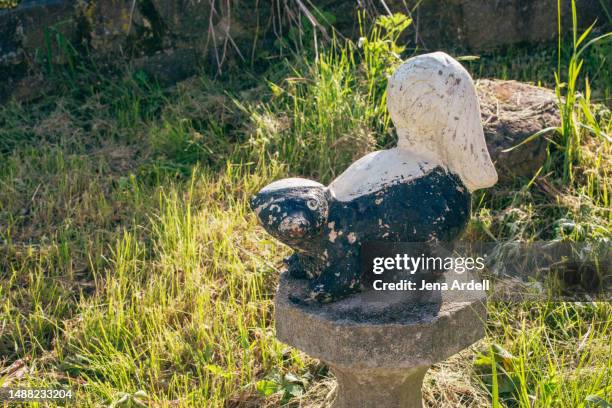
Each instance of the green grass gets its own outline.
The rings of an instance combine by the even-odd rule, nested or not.
[[[325,366],[276,341],[273,328],[273,298],[277,276],[288,250],[264,233],[247,207],[248,198],[266,183],[287,175],[301,175],[328,182],[364,152],[393,144],[394,137],[384,107],[385,74],[400,60],[393,54],[404,51],[392,41],[405,21],[385,19],[361,46],[338,41],[319,50],[318,58],[290,58],[264,78],[243,73],[231,80],[215,81],[202,75],[162,90],[138,72],[111,79],[87,70],[71,71],[62,91],[30,105],[11,103],[0,107],[0,385],[73,386],[78,396],[68,406],[138,406],[140,400],[157,407],[277,406],[283,403],[318,407],[333,386]],[[612,308],[609,303],[489,305],[486,340],[433,368],[426,380],[425,395],[430,406],[586,407],[586,398],[612,400],[612,345],[610,341]],[[499,240],[609,239],[612,221],[610,209],[610,144],[601,134],[612,134],[611,113],[604,107],[592,107],[586,92],[583,103],[569,105],[572,123],[553,135],[546,177],[563,194],[552,198],[527,179],[476,194],[469,237],[493,237]],[[511,78],[554,84],[555,62],[535,56],[548,76],[507,64],[502,55],[486,67]],[[570,178],[567,172],[565,136],[575,137]],[[596,81],[598,94],[610,95],[605,83]],[[599,133],[574,125],[582,122],[599,128]],[[585,74],[598,57],[590,57],[583,69]]]

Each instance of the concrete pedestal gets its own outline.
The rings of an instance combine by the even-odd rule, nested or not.
[[[472,344],[483,337],[486,314],[484,292],[454,293],[448,291],[430,292],[424,300],[422,292],[385,292],[365,291],[331,304],[304,303],[295,300],[295,295],[306,292],[307,281],[293,279],[282,273],[276,299],[276,331],[279,340],[327,363],[337,378],[338,385],[334,408],[368,408],[372,407],[399,408],[423,408],[421,389],[425,373],[431,365],[447,358]]]

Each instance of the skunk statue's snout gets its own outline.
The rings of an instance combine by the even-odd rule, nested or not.
[[[310,223],[303,212],[297,212],[299,213],[292,214],[284,218],[279,225],[279,230],[283,235],[287,235],[292,238],[301,238],[305,236],[309,229],[311,224]]]

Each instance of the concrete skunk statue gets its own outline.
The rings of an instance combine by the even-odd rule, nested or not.
[[[294,254],[285,260],[291,277],[311,279],[310,297],[320,302],[331,302],[360,290],[360,246],[366,242],[451,242],[459,237],[469,221],[471,191],[495,185],[497,174],[489,156],[481,123],[480,109],[474,85],[469,73],[453,58],[440,51],[408,59],[392,75],[387,86],[387,106],[398,135],[398,146],[392,149],[373,152],[356,161],[327,187],[314,181],[298,178],[285,179],[271,183],[252,198],[251,205],[266,231],[295,250]]]

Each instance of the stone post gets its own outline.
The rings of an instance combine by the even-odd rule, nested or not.
[[[453,300],[448,291],[432,292],[431,303],[420,299],[417,303],[410,292],[384,293],[384,300],[379,292],[365,291],[330,304],[306,303],[292,300],[292,295],[306,290],[307,281],[290,278],[287,273],[282,273],[276,300],[276,329],[279,340],[327,363],[337,379],[338,385],[333,408],[423,408],[421,389],[424,377],[430,366],[460,351],[483,337],[486,312],[484,301],[485,292],[475,292],[469,296],[463,293]],[[452,274],[454,280],[459,275]]]

